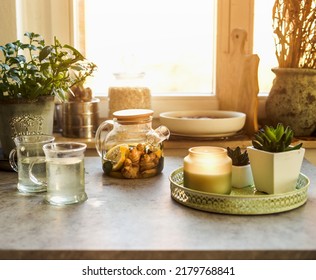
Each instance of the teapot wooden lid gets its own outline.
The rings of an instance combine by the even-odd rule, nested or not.
[[[123,110],[117,111],[113,113],[113,117],[117,119],[118,120],[122,120],[127,121],[141,119],[147,119],[153,115],[153,110],[147,109],[125,109],[127,110]]]

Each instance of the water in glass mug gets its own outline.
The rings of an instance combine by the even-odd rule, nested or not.
[[[26,157],[18,161],[18,171],[19,169],[18,178],[18,189],[22,192],[38,192],[46,190],[46,187],[37,185],[32,181],[31,180],[29,176],[29,167],[31,163],[31,162],[36,161],[32,169],[34,175],[41,181],[45,181],[46,179],[46,168],[45,157]]]
[[[85,191],[85,185],[84,158],[80,157],[76,158],[65,158],[51,159],[47,161],[47,192],[46,199],[49,203],[58,205],[63,204],[69,204],[79,202],[87,199]]]
[[[14,138],[14,142],[16,146],[14,149],[12,149],[9,155],[9,162],[13,170],[18,173],[18,182],[17,187],[20,192],[25,193],[31,193],[42,192],[46,191],[46,187],[45,180],[46,176],[45,159],[44,155],[43,146],[53,142],[55,138],[50,135],[21,135]],[[31,166],[33,166],[33,173],[37,180],[35,183],[29,176],[29,171]]]

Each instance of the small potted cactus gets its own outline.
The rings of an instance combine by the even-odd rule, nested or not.
[[[229,148],[231,147],[227,147],[227,152],[228,156],[232,159],[232,187],[239,188],[241,188],[253,185],[253,178],[249,159],[248,154],[246,149],[243,153],[239,146],[238,146],[234,149]]]
[[[289,126],[285,127],[281,122],[276,127],[270,126],[265,126],[255,134],[251,144],[254,146],[247,147],[256,190],[270,194],[283,193],[293,191],[295,190],[297,179],[298,179],[305,152],[305,148],[302,148],[302,143],[292,146],[293,137],[294,135],[293,131]]]

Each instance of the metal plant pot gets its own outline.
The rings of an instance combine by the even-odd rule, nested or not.
[[[3,155],[4,160],[8,159],[9,153],[15,146],[13,139],[17,136],[22,135],[26,135],[53,134],[54,99],[53,95],[45,97],[39,97],[38,99],[34,100],[19,99],[0,101],[0,138]]]
[[[94,138],[95,131],[97,130],[99,124],[98,105],[100,100],[96,98],[93,98],[92,101],[84,102],[66,102],[62,104],[62,134],[64,137],[79,138],[85,138],[89,139]]]

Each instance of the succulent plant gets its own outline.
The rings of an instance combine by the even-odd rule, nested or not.
[[[253,147],[260,150],[276,153],[300,149],[303,143],[298,144],[294,146],[290,146],[293,139],[294,133],[292,129],[288,125],[285,129],[284,124],[280,123],[275,127],[266,125],[256,133],[255,133],[254,137],[255,137],[252,141]]]
[[[241,152],[241,148],[239,146],[235,149],[232,149],[228,147],[227,148],[227,154],[232,160],[232,164],[235,166],[244,166],[249,164],[249,159],[247,151]]]

